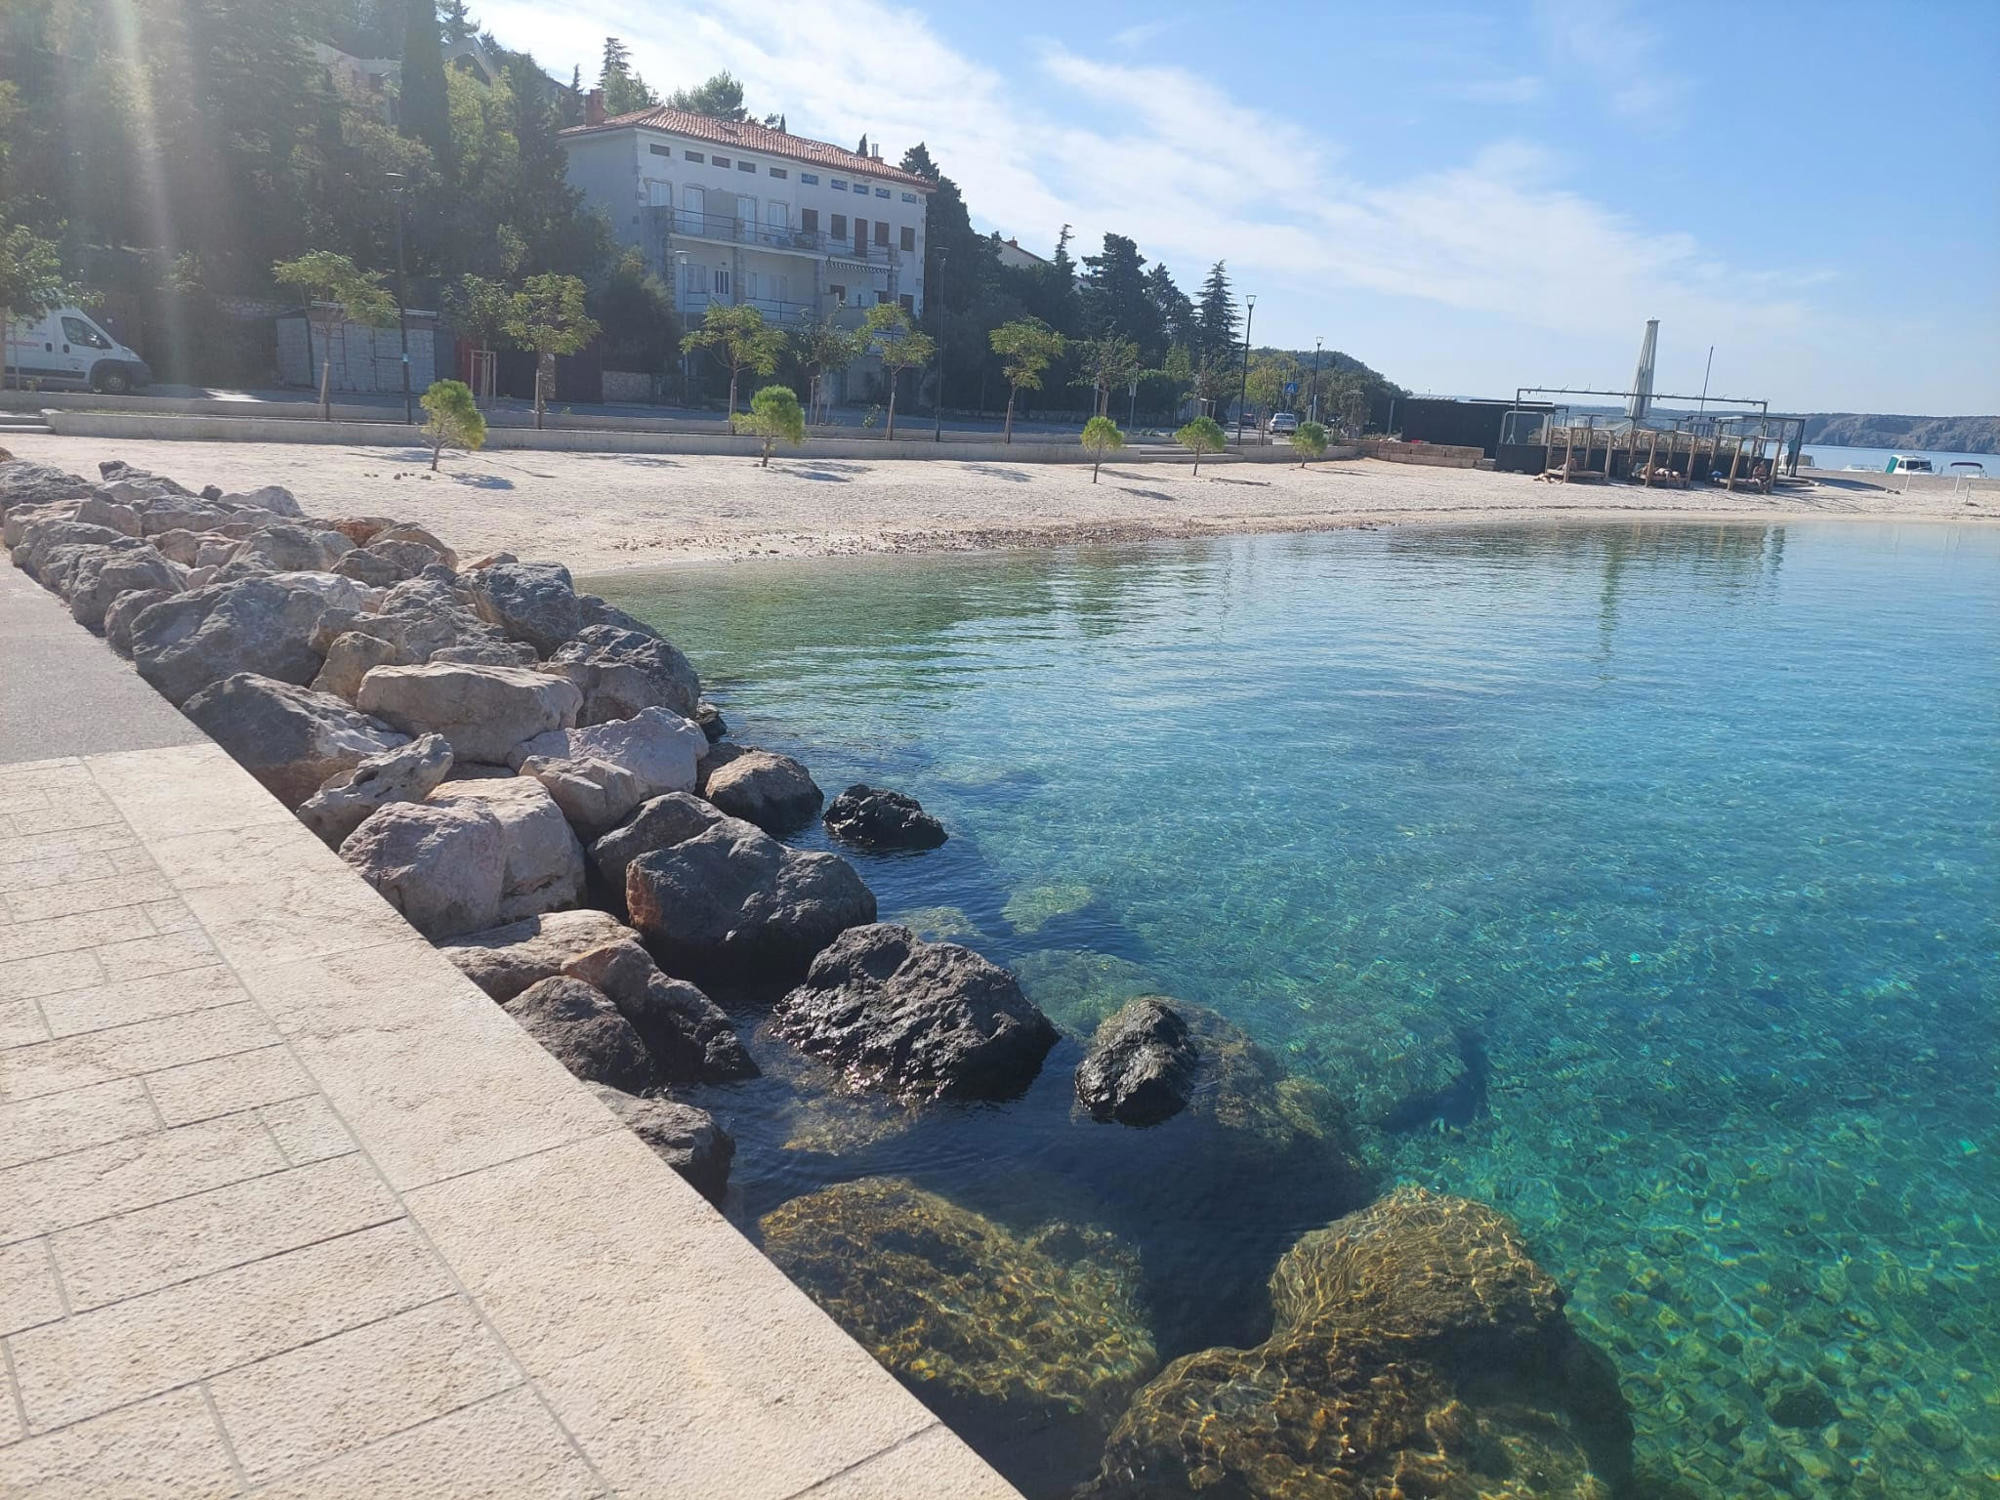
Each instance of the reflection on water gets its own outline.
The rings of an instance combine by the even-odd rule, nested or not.
[[[1353,1112],[1363,1152],[1383,1176],[1489,1201],[1519,1221],[1538,1260],[1572,1292],[1572,1317],[1616,1362],[1638,1426],[1641,1469],[1696,1494],[1963,1495],[2000,1484],[2000,1209],[1996,1013],[2000,992],[2000,534],[1943,527],[1638,525],[1355,532],[1041,554],[745,567],[600,580],[594,587],[686,645],[742,739],[801,753],[830,792],[862,778],[912,791],[954,831],[935,855],[857,861],[885,912],[1011,964],[1054,1020],[1079,1035],[1131,994],[1159,991],[1210,1007]],[[1026,1100],[919,1121],[800,1101],[778,1077],[704,1098],[741,1133],[745,1221],[839,1179],[904,1177],[1029,1235],[1053,1217],[1105,1224],[1138,1245],[1162,1361],[1224,1334],[1248,1346],[1266,1334],[1232,1297],[1328,1211],[1194,1201],[1174,1224],[1140,1226],[1150,1206],[1061,1112],[1077,1044],[1066,1041]],[[1214,1317],[1202,1317],[1201,1264],[1214,1269]]]

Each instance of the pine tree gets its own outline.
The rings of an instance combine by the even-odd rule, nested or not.
[[[441,164],[449,159],[451,148],[449,110],[435,0],[405,0],[406,29],[401,69],[400,133],[423,142]]]
[[[479,24],[469,16],[466,0],[443,0],[442,8],[443,35],[446,42],[457,43],[476,38]]]
[[[1204,284],[1197,314],[1198,334],[1196,344],[1200,355],[1211,360],[1224,356],[1234,349],[1236,340],[1237,308],[1232,296],[1224,262],[1218,261],[1212,267]]]
[[[661,103],[660,99],[631,65],[629,50],[619,37],[606,37],[599,86],[602,91],[605,113],[614,116],[656,107]]]

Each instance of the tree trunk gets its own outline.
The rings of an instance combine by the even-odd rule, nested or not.
[[[433,459],[430,467],[432,472],[437,472],[444,442],[443,438],[439,437],[433,443]]]
[[[1101,463],[1101,459],[1095,459],[1093,462],[1093,484],[1095,485],[1098,481],[1098,473]]]
[[[330,341],[323,341],[327,344],[322,362],[322,376],[320,394],[321,417],[323,422],[330,421]]]
[[[889,398],[887,412],[887,421],[886,440],[892,442],[894,437],[895,407],[898,381],[896,377],[900,372],[892,372],[889,384]]]
[[[554,356],[549,353],[538,353],[535,381],[535,425],[538,430],[543,429],[545,406],[549,388],[552,384]]]
[[[1007,405],[1004,427],[1003,442],[1011,445],[1011,429],[1014,410],[1016,389],[1010,385],[1010,393]]]
[[[1199,467],[1200,450],[1196,449],[1194,456],[1194,463],[1193,472],[1198,477]]]
[[[736,412],[734,404],[738,386],[740,367],[732,367],[729,388],[728,387],[726,417],[731,434],[735,433],[734,420]]]

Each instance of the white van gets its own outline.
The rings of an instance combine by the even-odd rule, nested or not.
[[[124,394],[149,384],[153,375],[138,353],[116,341],[79,307],[52,308],[38,319],[13,321],[7,326],[5,354],[6,380],[9,385],[37,384],[43,387],[82,387],[110,394]]]

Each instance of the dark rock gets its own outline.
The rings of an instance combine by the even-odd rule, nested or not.
[[[1155,996],[1134,999],[1097,1029],[1089,1053],[1074,1073],[1077,1100],[1095,1120],[1138,1126],[1155,1125],[1184,1109],[1195,1078],[1200,1056],[1182,1016],[1167,1002]]]
[[[782,834],[809,822],[824,803],[824,795],[803,764],[791,757],[759,749],[751,749],[716,769],[706,779],[704,795],[724,812],[754,824],[773,834]]]
[[[604,993],[581,980],[560,976],[538,981],[503,1006],[537,1042],[580,1080],[607,1085],[634,1094],[659,1083],[654,1064],[637,1032]]]
[[[704,799],[685,792],[673,792],[643,802],[622,824],[597,839],[590,847],[591,861],[606,885],[623,894],[628,865],[641,854],[671,847],[693,837],[727,817]]]
[[[624,939],[589,950],[566,963],[562,972],[603,989],[637,1030],[652,1055],[664,1083],[720,1082],[756,1076],[758,1072],[723,1010],[695,985],[665,976],[637,940]]]
[[[699,700],[699,677],[685,656],[671,643],[657,636],[604,625],[589,625],[561,644],[550,656],[545,670],[568,678],[583,693],[583,706],[577,721],[580,727],[630,718],[651,707],[664,707],[683,717],[694,717]]]
[[[1821,1383],[1809,1380],[1799,1384],[1772,1391],[1767,1399],[1766,1409],[1772,1421],[1779,1426],[1803,1430],[1822,1428],[1840,1419],[1840,1412],[1831,1395]]]
[[[141,675],[177,706],[208,684],[245,672],[299,685],[311,682],[324,660],[310,640],[325,603],[317,593],[272,579],[260,578],[203,587],[154,604],[139,614],[130,629],[134,661]]]
[[[132,654],[131,635],[132,626],[139,613],[152,604],[173,597],[174,591],[162,589],[138,589],[119,594],[106,610],[103,622],[104,635],[107,642],[119,655],[129,658]]]
[[[16,507],[85,498],[93,488],[88,480],[53,467],[18,458],[0,462],[0,519]]]
[[[604,1084],[595,1084],[592,1090],[631,1131],[709,1201],[720,1205],[726,1192],[728,1174],[735,1150],[734,1140],[706,1110],[663,1098],[637,1098]]]
[[[545,658],[578,632],[582,622],[569,571],[559,564],[514,563],[498,565],[466,575],[480,617],[501,629],[508,637],[529,643]]]
[[[391,561],[364,548],[357,548],[340,557],[330,570],[337,575],[350,578],[367,586],[385,588],[391,587],[412,575]]]
[[[947,833],[939,820],[924,812],[917,800],[903,793],[856,783],[845,790],[826,811],[824,821],[831,834],[856,846],[873,850],[927,850],[946,843]]]
[[[441,735],[430,734],[365,759],[327,780],[297,808],[299,819],[335,849],[370,815],[391,802],[421,802],[447,777],[454,763],[450,746]]]
[[[548,913],[470,934],[439,946],[439,951],[480,988],[496,1001],[505,1002],[540,980],[557,976],[574,957],[603,945],[634,936],[631,930],[604,912],[586,909]]]
[[[703,700],[698,703],[694,718],[712,745],[723,739],[729,732],[728,726],[719,709],[713,703]]]
[[[352,771],[363,762],[405,743],[406,737],[332,696],[250,673],[238,673],[192,694],[183,705],[183,711],[289,809],[296,810],[330,779]]]
[[[592,626],[606,626],[647,636],[658,636],[659,632],[644,622],[595,595],[577,595],[579,630]],[[513,562],[518,560],[511,554],[502,553],[496,556],[495,561]]]
[[[773,1030],[811,1054],[840,1066],[850,1086],[887,1092],[906,1099],[1002,1099],[1016,1096],[1031,1083],[1058,1035],[1053,1025],[1024,997],[1012,975],[958,944],[925,944],[905,926],[874,924],[846,930],[813,960],[804,983],[782,998],[773,1013]]]

